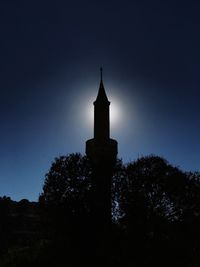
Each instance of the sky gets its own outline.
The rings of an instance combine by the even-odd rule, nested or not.
[[[192,0],[188,1],[157,1],[141,0],[137,1],[97,0],[50,1],[42,0],[18,1],[0,0],[0,120],[1,124],[0,139],[0,196],[6,195],[17,201],[24,198],[36,201],[42,190],[45,175],[48,171],[55,157],[75,152],[85,153],[85,141],[93,136],[92,118],[93,112],[93,102],[97,94],[100,79],[99,68],[103,66],[104,85],[111,104],[111,134],[119,143],[119,157],[126,163],[145,155],[154,154],[164,157],[172,164],[186,171],[200,171],[200,107],[199,103],[200,99],[200,2]]]

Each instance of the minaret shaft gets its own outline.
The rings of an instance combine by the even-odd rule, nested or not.
[[[107,103],[103,105],[96,103],[94,105],[94,139],[98,142],[103,143],[109,140],[110,136],[110,127],[109,110],[109,104],[107,104]]]

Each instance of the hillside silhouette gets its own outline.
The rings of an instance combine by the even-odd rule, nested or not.
[[[145,266],[199,266],[200,260],[200,204],[200,174],[196,172],[184,172],[168,163],[165,159],[152,155],[138,159],[125,165],[118,159],[115,165],[112,180],[112,217],[111,228],[109,232],[103,231],[98,233],[92,211],[93,199],[91,188],[92,167],[89,158],[80,154],[69,154],[55,159],[49,171],[46,175],[43,187],[38,202],[33,203],[26,200],[16,202],[7,197],[1,197],[0,202],[0,212],[1,216],[0,227],[1,234],[0,253],[0,266],[26,267],[33,266]]]

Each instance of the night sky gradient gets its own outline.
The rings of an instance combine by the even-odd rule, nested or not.
[[[200,104],[200,1],[113,1],[58,1],[17,1],[1,0],[0,7],[0,118],[1,122],[0,141],[0,195],[7,195],[16,200],[27,198],[35,201],[41,192],[45,174],[56,156],[76,152],[85,153],[85,141],[92,137],[92,124],[86,111],[88,106],[93,110],[93,105],[99,86],[99,68],[102,64],[104,70],[104,83],[111,105],[116,101],[121,108],[119,120],[111,129],[112,137],[119,141],[119,156],[125,162],[136,159],[141,155],[156,154],[164,157],[172,164],[188,171],[200,170]]]

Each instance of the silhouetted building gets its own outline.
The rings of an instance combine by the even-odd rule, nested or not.
[[[117,151],[117,141],[110,138],[110,128],[109,109],[110,103],[107,98],[103,83],[102,76],[102,68],[101,70],[101,77],[99,89],[97,97],[94,103],[94,138],[87,141],[86,144],[86,154],[90,159],[92,163],[93,169],[92,186],[93,198],[93,214],[97,221],[100,226],[101,224],[102,229],[110,226],[111,220],[111,183],[113,168],[116,161]]]

